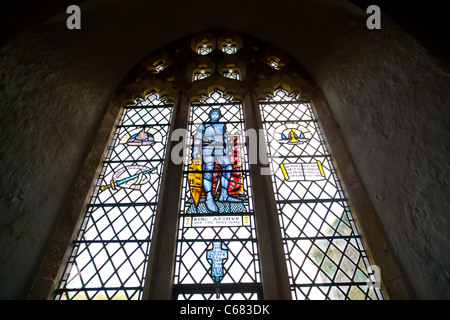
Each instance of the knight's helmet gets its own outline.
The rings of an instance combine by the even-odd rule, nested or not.
[[[215,122],[218,121],[221,116],[221,113],[219,109],[215,108],[211,110],[209,114],[210,120],[211,122]],[[212,118],[213,114],[218,114],[217,120]]]

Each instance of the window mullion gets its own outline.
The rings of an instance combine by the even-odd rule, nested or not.
[[[143,293],[143,300],[168,300],[172,299],[173,272],[176,249],[176,237],[178,225],[178,217],[183,177],[183,165],[174,163],[171,159],[171,155],[174,148],[179,142],[169,140],[167,149],[166,158],[164,162],[164,170],[155,220],[154,233],[152,239],[152,245],[150,249]],[[171,136],[176,129],[187,129],[189,106],[189,102],[185,95],[179,94],[175,100],[173,112],[173,121],[170,128]]]
[[[258,156],[250,158],[257,159],[257,163],[250,162],[250,175],[253,188],[256,226],[260,257],[261,279],[264,299],[279,299],[290,300],[291,296],[287,270],[276,206],[269,167],[262,164],[268,162],[260,158],[261,154],[266,152],[265,147],[265,138],[263,134],[257,134],[258,144]],[[259,112],[258,100],[256,94],[250,91],[243,99],[244,117],[245,118],[246,130],[254,130],[258,133],[262,132],[263,128]],[[256,150],[256,148],[248,148],[251,150]]]

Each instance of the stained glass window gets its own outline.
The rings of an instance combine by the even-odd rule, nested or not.
[[[223,76],[227,78],[238,80],[240,80],[240,76],[239,71],[232,68],[230,68],[223,71]]]
[[[164,64],[165,63],[161,62],[160,63],[156,65],[155,69],[155,73],[159,73],[163,71],[164,69]]]
[[[178,43],[175,51],[169,50],[164,60],[145,60],[143,66],[152,72],[146,74],[149,80],[139,78],[128,90],[145,90],[145,83],[162,86],[177,98],[177,118],[170,133],[173,107],[154,92],[123,107],[101,164],[76,237],[69,249],[69,259],[56,290],[56,299],[135,299],[224,300],[287,299],[383,299],[379,284],[370,262],[353,216],[353,210],[341,184],[331,155],[309,101],[280,89],[254,105],[259,95],[272,89],[269,74],[280,74],[285,86],[293,79],[284,72],[286,62],[273,55],[262,57],[258,49],[267,44],[251,45],[251,50],[236,50],[241,38],[202,37]],[[173,139],[170,150],[166,150],[169,135],[175,136],[179,128],[187,128],[188,145],[184,163],[178,165],[167,158],[168,171],[163,175],[163,166],[169,152],[172,157],[178,148]],[[226,78],[211,76],[215,69],[191,50],[205,56],[212,51],[213,43],[219,43],[213,58],[217,73]],[[261,153],[267,152],[270,170],[258,172],[264,159],[257,158]],[[252,138],[260,128],[267,144],[262,147]],[[190,51],[193,61],[179,60],[181,50]],[[233,92],[233,97],[219,90],[204,94],[210,87]],[[256,82],[237,83],[244,76]],[[191,85],[185,82],[192,76],[193,81],[201,81]],[[169,81],[162,81],[159,72]],[[157,211],[158,198],[161,206]]]
[[[269,63],[270,67],[271,67],[276,70],[279,70],[280,68],[279,64],[278,62],[274,60],[270,60]]]
[[[263,121],[277,206],[293,299],[382,299],[381,292],[368,284],[370,265],[349,205],[339,180],[329,152],[309,102],[304,100],[299,100],[297,95],[289,95],[285,90],[279,89],[265,101],[260,102],[260,110]]]
[[[202,69],[198,72],[195,72],[193,78],[194,81],[201,80],[209,77],[210,75],[211,77],[211,72],[208,71],[204,69]]]
[[[184,184],[182,194],[174,278],[174,299],[257,299],[261,294],[260,276],[252,196],[249,178],[248,156],[244,140],[244,129],[242,105],[219,91],[215,91],[208,97],[204,96],[200,102],[191,105],[189,122],[190,146],[184,176]]]
[[[147,256],[149,250],[168,136],[172,113],[172,105],[168,104],[155,93],[151,93],[144,99],[137,99],[135,104],[123,108],[120,119],[103,161],[93,194],[88,204],[78,235],[74,241],[69,261],[56,293],[56,299],[139,299],[142,293]]]
[[[222,51],[227,54],[235,54],[237,51],[237,47],[236,45],[231,43],[228,43],[222,46]]]
[[[197,53],[200,55],[205,55],[209,54],[212,50],[212,46],[205,40],[199,45],[198,45],[197,49]]]

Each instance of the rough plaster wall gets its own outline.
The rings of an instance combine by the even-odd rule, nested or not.
[[[243,32],[266,40],[290,53],[307,68],[322,90],[338,123],[372,203],[419,298],[449,298],[448,279],[448,154],[448,75],[438,68],[428,54],[407,36],[383,18],[382,31],[368,31],[365,27],[365,13],[339,1],[277,1],[277,10],[271,10],[259,0],[229,1],[221,8],[205,0],[197,1],[197,7],[186,7],[184,1],[155,2],[110,0],[106,1],[87,1],[82,8],[82,30],[70,32],[65,29],[65,14],[60,15],[37,30],[25,32],[1,49],[0,64],[1,133],[0,137],[1,205],[1,257],[9,257],[0,262],[0,298],[23,298],[42,257],[43,251],[61,211],[100,117],[116,87],[127,71],[145,55],[180,37],[212,28],[225,28]],[[198,19],[198,5],[212,14]],[[237,7],[231,18],[228,7]]]
[[[113,91],[112,85],[107,91],[91,78],[102,77],[83,70],[83,66],[58,52],[33,31],[28,31],[1,48],[0,55],[0,117],[1,121],[0,150],[0,251],[0,299],[11,298],[23,298],[35,269],[39,264],[47,241],[58,220],[62,207],[74,181],[94,131],[92,130],[101,118],[106,101]]]
[[[326,9],[312,18],[320,21],[307,21],[313,32],[299,33],[298,37],[291,37],[308,46],[293,46],[278,39],[280,47],[287,49],[304,65],[318,84],[328,103],[372,204],[393,246],[394,251],[418,299],[450,299],[450,240],[449,236],[450,200],[449,174],[450,164],[450,75],[428,52],[386,17],[382,16],[382,30],[370,31],[364,27],[367,15],[350,7],[338,5],[330,8],[331,14]]]
[[[317,73],[327,80],[322,87],[353,158],[369,197],[393,244],[395,253],[408,275],[420,299],[450,298],[449,281],[450,244],[449,235],[450,189],[449,185],[450,153],[449,129],[450,125],[450,76],[414,41],[400,32],[397,28],[386,23],[382,32],[373,33],[369,38],[365,32],[354,31],[351,37],[352,42],[340,41],[336,47],[334,58],[320,67]],[[350,46],[353,52],[349,56]],[[333,63],[336,59],[340,64]]]

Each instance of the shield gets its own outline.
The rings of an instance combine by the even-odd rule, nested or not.
[[[199,206],[198,205],[202,192],[202,160],[198,159],[193,159],[191,164],[190,164],[188,169],[189,173],[188,174],[188,178],[189,186],[192,197],[194,201],[195,206]]]

